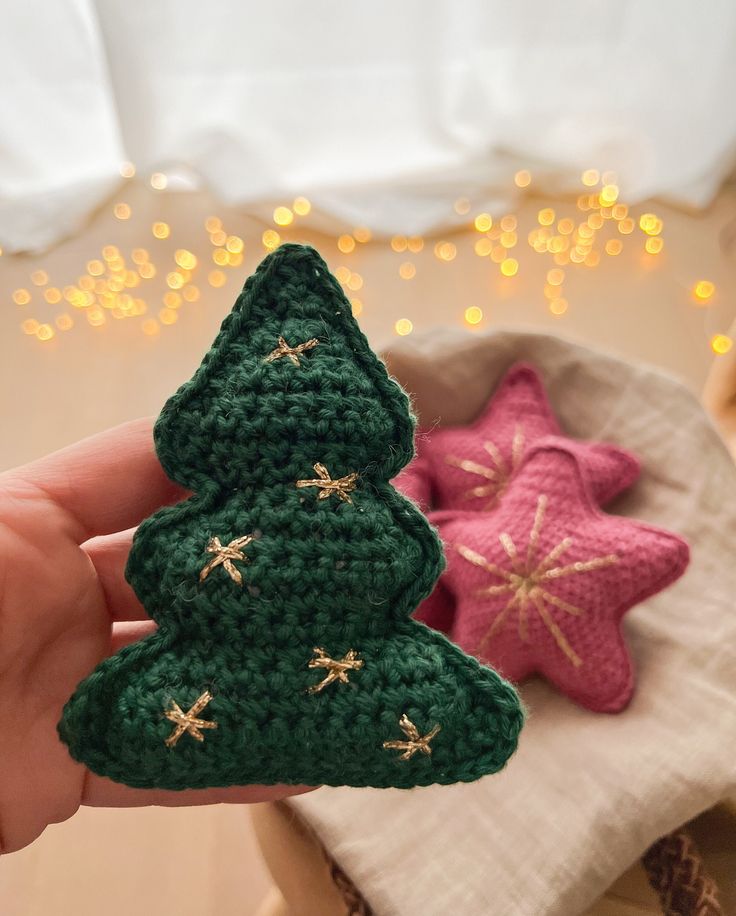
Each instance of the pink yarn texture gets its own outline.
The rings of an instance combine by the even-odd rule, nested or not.
[[[467,652],[477,655],[514,683],[538,672],[578,704],[598,712],[617,712],[627,705],[635,688],[632,662],[621,631],[621,621],[625,611],[669,585],[683,573],[690,557],[687,543],[675,534],[631,519],[603,514],[593,500],[579,456],[567,446],[543,443],[529,450],[498,509],[491,514],[441,511],[429,517],[438,526],[447,549],[448,563],[442,586],[455,598],[455,612],[449,636]]]
[[[549,402],[541,377],[533,366],[518,362],[506,373],[485,409],[473,424],[466,427],[450,427],[418,431],[416,437],[417,458],[396,478],[395,485],[425,511],[432,509],[493,510],[514,476],[527,449],[542,437],[563,435]],[[595,499],[603,506],[634,482],[639,475],[639,463],[631,453],[610,444],[567,440],[569,446],[579,455]]]
[[[448,566],[431,596],[419,608],[415,615],[516,683],[537,672],[579,705],[597,712],[619,712],[630,702],[635,684],[633,664],[622,633],[622,619],[627,610],[666,587],[681,575],[689,562],[689,545],[675,534],[631,519],[604,514],[599,508],[632,484],[639,474],[639,462],[631,453],[610,444],[572,440],[562,435],[538,372],[530,365],[518,363],[506,373],[481,416],[470,426],[441,428],[417,435],[417,457],[394,483],[426,511],[445,542]]]

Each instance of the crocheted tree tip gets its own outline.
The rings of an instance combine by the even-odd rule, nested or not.
[[[65,708],[58,730],[73,757],[97,773],[132,786],[176,789],[273,783],[400,787],[474,780],[501,768],[515,749],[523,715],[513,687],[409,615],[431,588],[444,565],[440,543],[424,517],[388,483],[411,457],[413,425],[406,395],[389,377],[358,328],[342,290],[314,249],[286,244],[265,259],[246,285],[197,373],[166,404],[155,426],[155,447],[168,476],[194,492],[184,503],[161,509],[138,527],[125,575],[159,630],[104,661],[77,689]]]
[[[519,467],[526,450],[542,437],[563,435],[551,407],[541,377],[534,367],[525,363],[516,363],[503,377],[486,407],[473,424],[463,427],[443,427],[417,434],[417,457],[394,483],[424,510],[437,509],[488,510],[495,508]],[[632,454],[614,445],[565,439],[566,445],[577,452],[597,503],[605,505],[633,483],[639,475],[639,463]]]
[[[592,497],[579,454],[558,440],[544,440],[529,451],[495,512],[437,512],[429,517],[438,525],[448,553],[448,569],[442,579],[443,587],[454,597],[455,613],[449,632],[458,645],[486,661],[516,684],[537,671],[575,702],[597,712],[617,712],[627,705],[634,691],[634,669],[620,628],[625,611],[669,585],[683,573],[689,560],[688,544],[675,534],[637,521],[601,513]]]

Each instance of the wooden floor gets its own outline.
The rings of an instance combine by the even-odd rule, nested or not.
[[[132,218],[121,222],[113,217],[111,201],[79,235],[42,257],[0,257],[0,409],[5,431],[0,440],[0,468],[12,466],[123,420],[157,412],[167,395],[195,369],[246,275],[265,252],[260,239],[265,225],[253,218],[217,207],[204,195],[159,194],[134,183],[117,198],[131,204]],[[625,249],[617,256],[602,255],[598,267],[566,266],[562,295],[569,307],[559,318],[550,313],[545,288],[548,270],[555,267],[550,254],[538,255],[526,242],[540,208],[555,207],[556,218],[581,216],[574,203],[528,199],[516,215],[518,275],[504,278],[489,257],[479,257],[473,248],[480,235],[472,229],[441,239],[426,239],[421,252],[394,252],[385,239],[357,244],[351,253],[340,252],[334,239],[311,230],[314,214],[281,233],[281,237],[313,241],[335,269],[342,266],[364,329],[376,348],[395,338],[396,319],[408,319],[416,332],[438,326],[465,327],[465,310],[473,305],[483,311],[475,331],[501,326],[527,327],[562,334],[629,357],[657,364],[683,378],[696,391],[701,391],[713,359],[710,337],[727,331],[734,317],[736,253],[733,249],[736,191],[724,193],[709,213],[694,217],[654,204],[631,211],[636,215],[651,209],[664,220],[662,254],[646,254],[641,231],[621,237]],[[5,916],[128,916],[132,912],[155,912],[163,916],[250,916],[264,904],[270,883],[255,846],[246,810],[221,806],[211,810],[84,810],[68,823],[51,827],[35,845],[0,861],[0,908]],[[157,275],[132,292],[147,303],[147,315],[90,325],[83,308],[46,302],[43,291],[73,285],[106,245],[117,245],[131,268],[131,249],[146,248]],[[656,912],[652,894],[636,869],[620,880],[594,912],[598,916]],[[720,814],[698,826],[701,841],[722,877],[736,874],[736,833],[731,817]],[[194,251],[200,262],[191,279],[201,293],[197,302],[184,301],[162,313],[166,274],[176,269],[174,254],[179,248]],[[226,232],[246,240],[243,265],[217,268],[203,221],[212,214],[222,219]],[[700,278],[715,281],[717,291],[707,307],[697,306],[690,289]],[[46,342],[21,331],[21,321],[35,321],[55,328],[55,336]],[[153,221],[165,221],[172,229],[163,241],[152,236]],[[454,257],[444,261],[434,253],[438,241],[454,246]],[[225,271],[225,285],[213,288],[207,277],[213,268]],[[53,322],[63,312],[75,322],[70,330],[60,330]],[[41,269],[48,274],[47,286],[35,286],[30,276]],[[29,290],[30,302],[18,305],[12,299],[15,290]],[[736,913],[736,890],[731,887],[730,912]]]

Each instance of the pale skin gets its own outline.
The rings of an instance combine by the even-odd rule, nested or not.
[[[132,789],[95,775],[71,759],[55,731],[63,706],[77,684],[105,657],[156,629],[124,577],[124,567],[136,525],[160,506],[179,500],[188,495],[165,476],[153,451],[150,419],[127,423],[0,476],[0,854],[19,850],[37,838],[48,825],[69,819],[81,805],[104,807],[177,806],[263,802],[306,791],[305,787],[272,786],[180,791]]]

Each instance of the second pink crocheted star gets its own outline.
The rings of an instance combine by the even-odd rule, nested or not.
[[[395,481],[395,485],[425,511],[436,509],[488,510],[496,507],[518,469],[527,449],[542,437],[563,435],[551,407],[541,378],[535,368],[526,363],[516,363],[503,377],[483,412],[472,424],[464,427],[442,427],[418,432],[416,439],[417,457]],[[603,506],[632,484],[639,475],[639,463],[632,454],[614,445],[567,439],[566,444],[578,454],[595,499]]]

